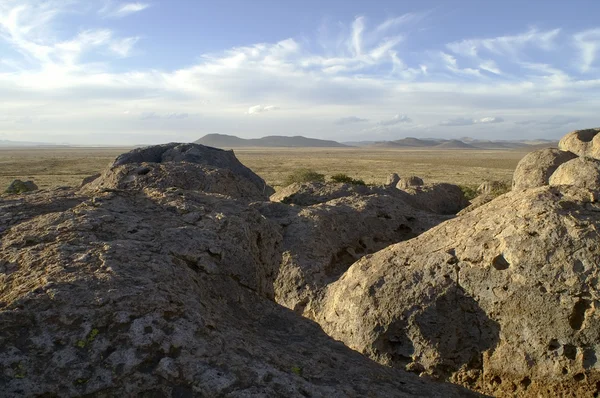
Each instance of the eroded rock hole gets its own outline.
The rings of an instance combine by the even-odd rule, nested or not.
[[[589,300],[580,299],[574,306],[571,314],[568,320],[570,325],[572,329],[577,330],[581,330],[583,323],[585,319],[585,312],[589,309],[591,304]]]
[[[578,382],[583,381],[585,379],[585,375],[583,373],[579,373],[575,375],[574,376],[574,380]]]
[[[592,129],[588,129],[586,130],[582,130],[577,132],[577,136],[580,141],[585,142],[591,142],[595,135],[599,134],[598,130]]]
[[[563,349],[563,355],[567,358],[571,360],[575,360],[576,358],[577,353],[577,349],[574,345],[568,344],[566,344]]]
[[[531,384],[532,382],[530,378],[528,377],[526,377],[521,380],[520,384],[523,389],[527,389]]]
[[[505,270],[509,268],[510,264],[504,257],[502,254],[498,254],[492,261],[492,266],[497,270]]]
[[[548,346],[548,350],[553,351],[554,351],[560,348],[561,346],[557,339],[553,339],[549,342]]]

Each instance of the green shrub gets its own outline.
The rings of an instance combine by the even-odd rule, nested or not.
[[[364,181],[359,179],[354,179],[347,175],[342,173],[338,174],[336,174],[330,177],[331,181],[339,183],[347,183],[357,185],[366,185]]]
[[[298,169],[291,174],[285,179],[284,184],[285,186],[295,183],[318,182],[325,182],[325,175],[319,173],[313,170],[307,169]]]
[[[505,181],[501,181],[496,184],[496,186],[492,189],[493,190],[489,193],[495,197],[499,196],[508,192],[511,191],[511,183],[509,183]]]
[[[477,187],[475,186],[465,185],[461,185],[459,186],[463,193],[466,199],[470,201],[479,195],[477,191]]]

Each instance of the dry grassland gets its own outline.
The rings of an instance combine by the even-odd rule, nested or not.
[[[510,181],[516,164],[528,152],[517,150],[450,150],[342,148],[244,148],[235,150],[237,157],[246,165],[262,177],[272,186],[280,186],[287,175],[298,168],[310,168],[327,175],[343,173],[355,178],[363,179],[366,183],[383,183],[389,173],[395,172],[401,175],[418,175],[428,182],[447,182],[463,185],[475,186],[485,180],[495,180]],[[21,148],[17,149],[0,149],[0,192],[15,178],[32,180],[41,188],[61,186],[78,186],[83,178],[101,171],[118,155],[131,148]]]

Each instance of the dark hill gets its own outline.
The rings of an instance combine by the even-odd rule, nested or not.
[[[295,136],[291,137],[285,136],[268,136],[256,139],[245,139],[234,136],[221,134],[209,134],[194,142],[194,143],[220,148],[258,147],[346,147],[348,146],[335,141],[315,139],[301,136]]]

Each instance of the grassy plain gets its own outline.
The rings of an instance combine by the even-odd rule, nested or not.
[[[268,184],[276,187],[281,185],[288,174],[299,168],[309,168],[329,176],[340,173],[363,180],[368,183],[384,183],[389,173],[395,172],[401,176],[416,175],[428,182],[447,182],[463,185],[475,186],[485,180],[510,181],[516,164],[528,152],[523,150],[470,150],[351,148],[241,148],[235,150],[237,157],[246,165],[266,180]],[[101,171],[118,155],[131,148],[20,148],[0,149],[0,193],[15,178],[32,180],[41,188],[61,186],[78,186],[83,178]]]

